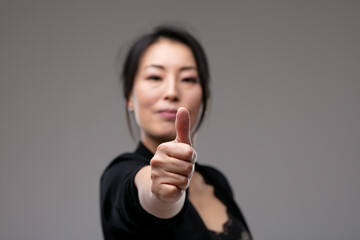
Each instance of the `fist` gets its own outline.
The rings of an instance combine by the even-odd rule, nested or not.
[[[170,142],[166,142],[159,145],[150,163],[151,167],[151,182],[152,180],[151,189],[152,193],[160,200],[167,203],[174,203],[180,199],[189,185],[193,173],[196,160],[196,152],[192,147],[190,131],[190,116],[188,110],[182,107],[178,109],[175,122],[176,132],[176,139]]]

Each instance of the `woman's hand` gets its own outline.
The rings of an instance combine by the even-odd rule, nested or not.
[[[194,171],[194,166],[196,159],[196,152],[192,147],[190,129],[190,115],[186,108],[179,108],[177,112],[175,124],[177,136],[175,140],[170,142],[166,142],[159,145],[150,163],[151,167],[151,192],[161,201],[165,203],[173,203],[178,201],[183,195],[189,184]]]
[[[135,184],[138,190],[139,201],[141,205],[146,211],[155,216],[161,218],[171,218],[180,212],[184,204],[185,198],[185,191],[188,187],[194,171],[194,166],[196,159],[196,152],[192,147],[190,131],[190,116],[187,108],[179,108],[177,112],[175,124],[177,134],[176,139],[170,142],[163,143],[159,145],[150,163],[150,166],[143,167],[135,176]]]

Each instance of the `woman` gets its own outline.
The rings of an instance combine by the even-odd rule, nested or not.
[[[225,177],[216,169],[196,163],[196,152],[192,144],[193,137],[203,121],[209,96],[209,73],[206,56],[201,46],[195,38],[186,31],[171,27],[158,27],[154,31],[139,38],[133,45],[126,58],[122,76],[127,109],[133,113],[140,131],[140,142],[135,152],[119,155],[105,170],[101,179],[101,213],[103,232],[106,239],[250,239],[251,235],[244,218],[234,200],[232,191]]]

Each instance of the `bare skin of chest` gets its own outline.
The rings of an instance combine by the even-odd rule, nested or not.
[[[188,197],[191,202],[199,214],[203,221],[206,227],[210,230],[217,232],[223,232],[223,224],[228,220],[228,216],[226,210],[226,206],[215,196],[214,191],[214,187],[206,183],[203,178],[201,174],[195,171],[191,180],[189,188],[189,193]]]

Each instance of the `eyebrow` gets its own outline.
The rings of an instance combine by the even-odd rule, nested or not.
[[[198,69],[194,66],[185,66],[181,68],[180,67],[180,71],[189,70],[196,70]]]
[[[181,71],[192,70],[196,70],[198,69],[194,66],[183,66],[185,67],[181,67],[180,70]],[[156,64],[152,64],[148,66],[145,68],[150,68],[152,67],[157,68],[163,70],[165,69],[165,67],[161,65]]]

